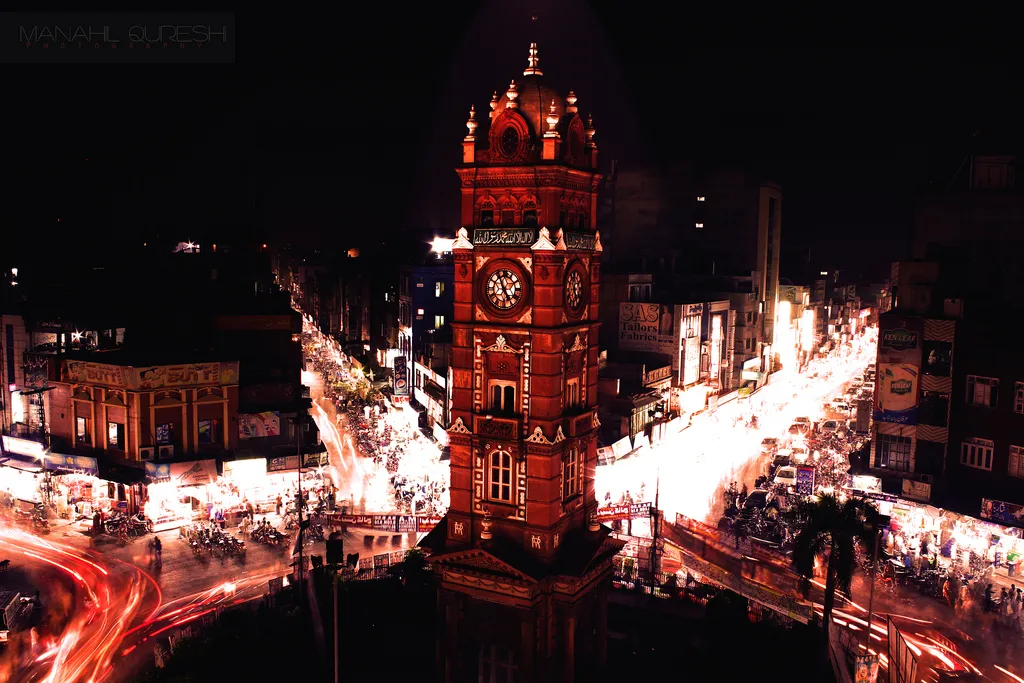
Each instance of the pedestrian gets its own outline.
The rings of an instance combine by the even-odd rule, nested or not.
[[[155,559],[155,563],[158,568],[162,566],[162,543],[159,536],[154,536],[153,544]]]
[[[250,501],[246,501],[246,513],[251,524],[254,520],[254,506]]]
[[[276,513],[279,517],[281,515],[282,505],[282,498],[279,493],[276,497]]]

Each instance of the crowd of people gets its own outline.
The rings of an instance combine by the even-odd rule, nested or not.
[[[448,508],[447,463],[441,459],[442,448],[418,428],[418,414],[406,404],[396,404],[392,399],[388,382],[378,381],[373,372],[359,369],[310,323],[304,327],[303,341],[305,353],[310,365],[322,378],[325,398],[333,402],[339,424],[352,439],[356,452],[374,463],[366,478],[362,507],[380,512],[394,511],[405,514],[440,515]]]

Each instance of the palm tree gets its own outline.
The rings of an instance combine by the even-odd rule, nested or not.
[[[829,645],[829,627],[837,589],[848,594],[850,589],[855,563],[855,542],[859,539],[864,547],[873,547],[872,535],[878,513],[875,506],[861,499],[847,498],[842,504],[835,496],[825,494],[814,500],[805,500],[798,503],[789,513],[790,520],[799,530],[796,536],[793,552],[793,560],[796,570],[805,578],[805,594],[809,589],[816,558],[827,551],[827,563],[823,613],[823,633],[824,647],[820,664],[824,668]]]

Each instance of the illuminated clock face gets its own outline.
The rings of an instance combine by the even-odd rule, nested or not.
[[[516,128],[508,125],[502,133],[500,141],[501,153],[508,157],[512,157],[518,152],[520,141],[520,137]]]
[[[578,271],[574,270],[569,275],[566,282],[565,291],[566,302],[571,309],[575,310],[580,308],[583,297],[583,288],[582,277]]]
[[[486,282],[486,293],[490,304],[500,311],[508,311],[515,307],[522,299],[523,293],[522,283],[518,275],[508,268],[501,268],[491,273]]]

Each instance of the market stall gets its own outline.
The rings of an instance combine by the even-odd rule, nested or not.
[[[210,490],[216,483],[218,477],[216,463],[213,459],[189,462],[156,464],[147,462],[146,468],[148,481],[145,514],[152,522],[155,531],[177,528],[190,523],[195,519],[209,519],[213,506],[213,497]]]

